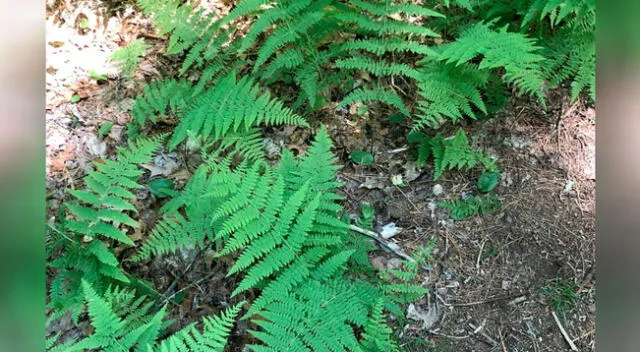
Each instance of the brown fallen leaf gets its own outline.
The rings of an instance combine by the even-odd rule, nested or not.
[[[52,172],[56,172],[63,171],[67,169],[66,165],[66,161],[70,160],[74,160],[76,158],[75,149],[76,147],[74,143],[70,143],[65,146],[65,149],[64,149],[50,159],[51,169]]]

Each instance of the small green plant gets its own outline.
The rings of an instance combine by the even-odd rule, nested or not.
[[[118,64],[122,72],[123,78],[132,79],[139,65],[142,60],[142,56],[147,49],[151,47],[150,45],[144,44],[144,40],[139,38],[131,42],[126,46],[117,50],[110,56],[110,60]]]
[[[363,203],[361,206],[361,215],[356,220],[356,225],[361,228],[365,229],[372,230],[374,225],[373,223],[374,219],[375,211],[374,207],[368,203]]]
[[[463,200],[459,199],[440,202],[438,205],[443,208],[451,211],[451,219],[458,220],[477,214],[487,214],[494,213],[500,210],[501,204],[500,199],[492,192],[483,195],[471,196]]]
[[[365,166],[369,166],[373,163],[374,159],[372,154],[368,152],[360,150],[355,150],[350,154],[350,158],[352,159],[354,163]]]
[[[114,125],[112,121],[107,121],[103,123],[99,129],[98,134],[101,137],[103,137],[107,135],[111,130],[113,126]]]
[[[545,295],[551,307],[566,321],[566,314],[572,309],[576,307],[577,303],[580,299],[580,296],[578,290],[578,285],[574,282],[557,277],[554,279],[547,285],[541,288],[542,293]]]
[[[131,141],[129,149],[120,148],[116,160],[101,159],[84,180],[87,187],[69,192],[74,199],[65,203],[45,242],[54,274],[48,292],[53,319],[71,311],[74,323],[85,310],[94,329],[82,340],[58,342],[55,336],[46,341],[52,352],[97,349],[107,351],[222,351],[242,302],[215,318],[206,318],[199,329],[194,323],[166,338],[165,309],[151,310],[159,295],[149,284],[123,271],[122,261],[142,262],[158,255],[171,255],[185,248],[213,248],[216,256],[231,262],[227,275],[238,279],[231,296],[251,295],[243,319],[250,319],[251,351],[401,351],[388,314],[403,322],[404,304],[422,298],[428,291],[418,283],[421,269],[431,261],[429,249],[422,249],[398,269],[380,271],[371,265],[367,255],[376,249],[371,240],[350,230],[350,221],[342,206],[337,172],[340,168],[327,131],[323,127],[300,158],[285,148],[278,162],[267,161],[263,149],[262,127],[286,125],[309,128],[308,113],[326,106],[341,108],[360,103],[357,113],[363,120],[381,113],[399,125],[409,116],[419,167],[432,160],[434,181],[447,172],[483,168],[476,187],[484,194],[441,203],[457,219],[499,210],[500,200],[493,192],[501,177],[494,158],[472,147],[463,129],[450,136],[421,132],[425,127],[437,128],[447,122],[489,117],[503,101],[508,89],[536,97],[544,106],[545,89],[570,81],[574,100],[584,89],[595,95],[593,30],[595,23],[594,1],[520,0],[445,1],[443,6],[426,2],[379,0],[242,0],[223,18],[207,15],[192,2],[179,0],[137,0],[144,12],[152,18],[159,34],[169,37],[165,53],[183,61],[177,76],[149,82],[136,100],[128,130]],[[146,185],[155,196],[167,198],[160,217],[137,249],[128,232],[138,226],[135,197],[142,171],[137,164],[149,162],[165,138],[141,138],[156,124],[170,120],[175,123],[166,148],[172,150],[184,144],[188,150],[199,150],[203,162],[180,191],[166,180],[157,178]],[[112,55],[126,78],[132,78],[148,46],[139,38]],[[556,309],[575,299],[571,290],[555,284],[544,289]],[[373,207],[363,205],[357,226],[373,228]],[[355,164],[372,165],[373,155],[358,150],[350,155]],[[104,136],[110,127],[105,124],[99,131]]]
[[[434,163],[434,169],[433,180],[439,179],[445,170],[460,170],[472,168],[479,164],[486,170],[490,172],[497,172],[497,166],[494,159],[481,151],[472,148],[463,129],[459,129],[453,137],[445,138],[440,132],[431,138],[421,133],[412,132],[408,137],[408,141],[412,143],[418,143],[418,153],[416,163],[419,167],[423,167],[428,159],[432,158]]]

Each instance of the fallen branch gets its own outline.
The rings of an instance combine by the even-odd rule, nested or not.
[[[359,233],[370,237],[377,241],[380,244],[391,251],[398,256],[402,258],[411,262],[416,262],[416,260],[404,252],[398,245],[383,238],[379,233],[361,228],[355,225],[350,225],[350,230],[354,231]]]
[[[562,335],[569,345],[572,351],[579,351],[573,341],[563,327],[555,312],[556,311],[551,311],[551,313],[556,323],[560,330]]]

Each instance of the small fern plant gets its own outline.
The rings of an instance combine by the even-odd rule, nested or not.
[[[129,79],[133,79],[136,70],[142,60],[142,56],[146,50],[150,48],[150,45],[144,44],[143,39],[135,39],[126,46],[117,50],[110,56],[110,60],[116,63],[120,67],[123,77]]]
[[[86,280],[82,280],[82,292],[93,330],[90,335],[78,341],[69,341],[57,345],[50,343],[47,351],[73,352],[77,351],[96,350],[111,352],[139,351],[144,352],[195,351],[205,352],[213,351],[222,352],[226,344],[234,324],[235,317],[239,312],[244,302],[239,303],[227,309],[220,316],[204,317],[201,332],[194,323],[164,338],[166,328],[173,322],[166,319],[166,307],[162,308],[152,315],[150,310],[154,302],[147,302],[144,296],[138,297],[134,291],[109,287],[102,296]]]
[[[486,172],[497,172],[498,168],[494,159],[482,151],[473,149],[463,129],[459,129],[454,136],[446,138],[440,133],[432,137],[428,137],[421,133],[413,133],[408,136],[409,142],[418,143],[417,153],[418,152],[416,164],[420,167],[424,166],[427,160],[432,158],[434,165],[433,180],[439,179],[445,170],[459,170],[470,169],[480,164]]]
[[[285,151],[278,167],[273,167],[262,161],[246,161],[235,167],[228,165],[202,166],[186,187],[182,194],[167,204],[165,219],[160,222],[135,259],[143,260],[153,255],[173,253],[181,248],[221,243],[217,256],[226,256],[240,252],[227,275],[237,275],[241,278],[232,296],[243,294],[248,291],[258,292],[244,318],[249,318],[259,328],[250,332],[261,343],[248,346],[255,351],[280,351],[295,348],[303,351],[362,350],[355,328],[364,327],[376,298],[384,297],[385,308],[402,315],[402,310],[396,305],[419,297],[427,291],[419,286],[395,283],[379,286],[349,275],[347,264],[355,251],[342,247],[349,230],[348,223],[342,222],[338,214],[343,208],[336,202],[343,199],[334,192],[341,185],[336,181],[337,159],[330,151],[332,144],[324,127],[301,159]]]
[[[470,196],[465,199],[456,199],[438,203],[441,208],[449,210],[451,213],[451,219],[458,220],[477,214],[487,214],[494,213],[500,210],[501,204],[499,197],[494,192],[490,192],[486,194],[474,196]]]
[[[115,246],[133,246],[134,242],[126,235],[126,228],[134,228],[139,225],[129,214],[137,211],[132,202],[136,197],[134,191],[143,187],[135,181],[144,172],[138,168],[138,164],[149,162],[165,136],[159,136],[153,138],[141,139],[130,144],[129,148],[120,148],[116,160],[105,159],[94,162],[96,169],[89,172],[84,179],[87,190],[70,190],[74,200],[64,203],[64,209],[68,210],[68,217],[62,220],[61,230],[49,246],[49,255],[59,254],[57,258],[50,262],[49,266],[58,271],[50,286],[50,305],[57,313],[53,317],[61,315],[71,310],[76,321],[82,308],[82,292],[80,285],[83,279],[89,282],[98,290],[104,290],[108,283],[115,281],[123,283],[130,283],[129,277],[120,267],[120,263],[114,252]]]

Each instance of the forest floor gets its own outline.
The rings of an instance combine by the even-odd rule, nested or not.
[[[339,157],[345,165],[340,174],[349,214],[358,214],[364,201],[374,206],[376,229],[392,222],[402,230],[392,239],[407,252],[435,244],[431,269],[423,274],[422,283],[431,292],[414,306],[416,311],[424,313],[425,321],[409,321],[402,329],[402,343],[411,351],[564,351],[570,348],[558,325],[562,326],[580,351],[594,351],[595,330],[595,110],[580,103],[569,104],[565,90],[551,91],[547,111],[529,99],[515,99],[499,114],[490,119],[468,123],[464,128],[476,146],[482,147],[497,157],[503,178],[496,190],[503,204],[500,213],[476,216],[457,221],[451,220],[447,211],[436,206],[438,202],[473,193],[478,175],[473,172],[449,172],[433,182],[432,166],[417,168],[406,141],[408,126],[389,123],[385,112],[372,110],[363,115],[327,108],[314,115],[314,124],[324,123],[329,129]],[[67,190],[82,187],[82,180],[94,160],[113,157],[116,147],[127,144],[124,129],[135,96],[140,93],[143,83],[174,69],[176,63],[162,55],[163,40],[155,36],[149,20],[132,8],[130,1],[57,1],[48,1],[47,22],[46,128],[47,162],[47,203],[49,220],[55,216],[61,202],[70,198]],[[224,277],[226,263],[213,261],[210,251],[187,251],[125,268],[137,276],[150,280],[161,294],[184,296],[171,312],[179,326],[225,307],[234,284]],[[138,37],[145,37],[153,47],[147,51],[133,83],[123,80],[107,59],[115,50]],[[193,172],[194,156],[182,151],[157,155],[144,178],[168,177],[180,188]],[[303,153],[313,131],[289,127],[266,130],[265,149],[276,158],[283,146]],[[163,201],[143,190],[138,199],[140,230],[128,235],[137,242],[142,241]],[[74,329],[68,319],[61,319],[49,328],[75,337],[88,327],[85,321]],[[372,166],[355,165],[348,159],[352,150],[366,150],[375,156]],[[379,250],[370,259],[382,269],[396,265],[392,254]],[[213,11],[228,11],[227,1],[201,1]],[[98,129],[107,121],[114,124],[107,136],[99,136]],[[394,186],[390,178],[401,176],[405,187]],[[90,72],[107,75],[98,80],[90,77]],[[430,341],[429,349],[418,342]],[[246,326],[236,328],[237,333],[246,330]]]

